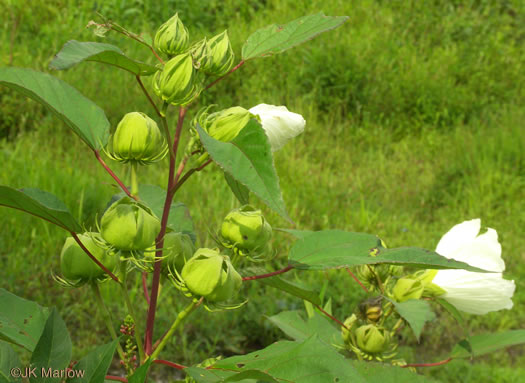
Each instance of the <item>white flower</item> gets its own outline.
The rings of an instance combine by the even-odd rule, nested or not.
[[[478,236],[481,225],[480,219],[474,219],[456,225],[442,237],[435,251],[445,257],[468,263],[469,265],[494,272],[495,273],[479,273],[462,270],[438,270],[432,282],[447,292],[441,297],[461,311],[474,314],[482,314],[503,309],[509,309],[513,307],[512,297],[515,290],[514,281],[504,280],[502,274],[506,266],[501,256],[501,247],[495,230],[490,228],[484,233]]]
[[[303,117],[299,114],[291,112],[284,106],[276,106],[265,104],[260,104],[248,110],[254,115],[258,115],[271,145],[272,151],[276,151],[282,148],[287,141],[299,135],[304,131],[305,121]]]

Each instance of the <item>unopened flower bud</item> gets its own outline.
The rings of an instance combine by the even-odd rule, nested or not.
[[[357,316],[353,313],[351,316],[345,319],[344,324],[344,325],[346,325],[341,327],[341,333],[343,340],[346,344],[348,344],[352,343],[352,328],[355,323],[357,320]]]
[[[209,47],[208,42],[206,38],[196,43],[190,48],[191,54],[193,58],[194,64],[197,69],[201,69],[205,67],[210,58],[211,54]]]
[[[421,281],[417,279],[407,278],[400,278],[396,283],[392,291],[394,297],[396,301],[400,302],[404,302],[411,299],[420,299],[426,286]]]
[[[257,252],[264,249],[267,245],[272,236],[272,228],[264,217],[261,211],[249,205],[245,205],[237,209],[232,210],[225,218],[221,226],[221,237],[226,247],[234,247],[242,251],[251,252]]]
[[[101,234],[103,238],[117,249],[126,251],[145,250],[149,248],[154,241],[160,229],[160,223],[158,219],[148,207],[141,203],[133,200],[126,196],[117,201],[110,206],[104,214],[101,220]]]
[[[234,55],[228,35],[226,29],[224,32],[212,38],[208,41],[209,56],[202,67],[203,71],[208,74],[217,76],[221,76],[227,73],[233,65]]]
[[[195,251],[194,245],[189,235],[175,232],[169,232],[164,237],[164,254],[166,258],[162,265],[172,270],[181,271],[186,261],[192,257]]]
[[[181,276],[186,286],[191,293],[197,296],[202,296],[211,302],[222,302],[233,298],[238,292],[242,283],[242,278],[233,267],[228,256],[224,256],[214,249],[202,248],[197,250],[192,258],[187,261],[182,270]]]
[[[206,108],[200,111],[194,122],[199,124],[210,136],[219,141],[228,142],[234,139],[250,120],[252,116],[249,111],[241,107],[236,106],[217,112],[209,114],[207,112],[209,108]]]
[[[77,280],[81,279],[85,280],[92,279],[103,276],[106,272],[96,264],[83,250],[73,237],[68,237],[66,240],[61,252],[60,263],[61,270],[64,277],[71,280]],[[100,237],[99,233],[86,233],[84,234],[79,234],[78,238],[87,250],[110,271],[114,270],[118,262],[118,257],[97,245],[93,238],[95,236]]]
[[[201,86],[197,81],[195,69],[193,65],[192,58],[190,53],[185,53],[174,57],[166,63],[162,71],[157,71],[153,78],[153,87],[156,94],[166,102],[175,105],[185,105],[191,102],[201,92]]]
[[[357,347],[366,352],[371,354],[380,353],[385,350],[388,345],[390,337],[387,331],[383,328],[377,326],[373,324],[368,324],[357,328],[355,332]]]
[[[156,50],[162,52],[171,57],[172,56],[185,52],[189,45],[189,36],[188,31],[179,18],[177,13],[158,28],[154,40],[154,46]]]
[[[118,124],[115,132],[109,139],[107,150],[108,155],[113,159],[124,163],[132,161],[138,162],[142,164],[147,164],[158,161],[165,157],[168,151],[168,145],[156,122],[143,113],[137,112],[132,112],[126,114]]]

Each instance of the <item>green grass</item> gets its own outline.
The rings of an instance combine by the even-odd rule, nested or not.
[[[239,104],[248,108],[261,102],[287,106],[306,117],[306,131],[274,156],[287,209],[297,228],[319,230],[331,228],[376,233],[391,247],[410,245],[434,249],[441,236],[456,223],[480,216],[483,225],[497,229],[507,267],[506,277],[516,281],[515,309],[482,316],[466,316],[472,334],[523,327],[525,294],[523,282],[525,250],[520,229],[525,227],[525,213],[521,205],[525,197],[524,118],[525,7],[521,1],[466,1],[434,2],[406,1],[246,1],[161,2],[137,1],[105,1],[100,12],[133,30],[151,32],[177,9],[195,39],[221,32],[227,26],[237,55],[244,40],[253,31],[272,22],[285,22],[323,9],[326,14],[351,16],[346,24],[278,57],[250,61],[233,76],[203,95],[201,105],[215,101],[222,108]],[[1,185],[38,187],[58,195],[86,227],[92,227],[115,191],[111,180],[82,143],[62,124],[35,103],[0,87]],[[45,305],[56,305],[70,328],[77,358],[100,342],[109,340],[88,289],[64,290],[53,282],[50,270],[58,272],[58,257],[66,232],[24,214],[4,208],[0,226],[1,287]],[[243,288],[251,301],[239,310],[211,314],[203,311],[193,317],[168,351],[170,358],[184,364],[196,363],[210,355],[242,353],[265,346],[282,335],[263,318],[284,310],[302,308],[302,302],[251,282]],[[0,25],[0,66],[14,65],[46,71],[52,57],[68,39],[97,40],[85,26],[94,16],[92,2],[57,0],[32,2],[31,8],[14,1],[0,5],[0,11],[7,16]],[[102,106],[114,127],[124,113],[137,109],[154,115],[132,77],[115,69],[90,62],[65,72],[53,72]],[[216,167],[195,175],[175,198],[189,206],[196,225],[201,246],[212,245],[207,231],[214,231],[226,213],[238,205]],[[468,362],[455,361],[444,367],[424,370],[441,381],[480,381],[480,377],[491,376],[493,382],[516,382],[524,371],[525,355],[521,346]],[[297,273],[286,276],[325,291],[333,302],[334,314],[342,319],[353,311],[363,294],[342,270],[319,273]],[[462,334],[456,323],[442,315],[431,323],[419,345],[406,334],[414,362],[442,361]],[[185,302],[166,284],[163,289],[157,329],[165,329]],[[130,56],[155,63],[145,48],[110,34],[104,41],[120,45]],[[141,169],[141,182],[166,185],[166,162]],[[270,267],[279,267],[284,261],[290,238],[276,233],[274,243],[281,256]],[[108,282],[102,292],[109,301],[118,302],[118,291]],[[287,224],[265,208],[268,219],[276,228]],[[112,162],[111,166],[126,179],[126,169]],[[124,309],[111,304],[116,313],[124,315]]]

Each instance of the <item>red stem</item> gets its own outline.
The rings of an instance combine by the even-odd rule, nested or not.
[[[154,264],[153,280],[151,289],[150,302],[148,309],[147,321],[145,339],[145,349],[146,355],[151,355],[152,351],[152,343],[155,317],[157,302],[160,279],[162,256],[162,250],[164,243],[164,236],[166,232],[167,224],[171,205],[175,191],[173,187],[174,183],[176,155],[186,112],[185,108],[181,107],[179,111],[179,118],[177,124],[173,146],[174,156],[170,156],[170,164],[168,184],[167,190],[168,190],[165,201],[161,223],[161,229],[156,240],[156,260]]]
[[[117,376],[107,375],[106,374],[105,379],[109,380],[118,381],[126,383],[129,381],[126,378]]]
[[[147,272],[143,272],[142,275],[142,281],[143,293],[148,305],[150,304],[150,299],[147,287]]]
[[[244,60],[241,60],[238,64],[227,73],[224,75],[220,77],[205,87],[205,91],[206,90],[213,86],[220,81],[235,71],[242,66],[245,62]]]
[[[350,275],[361,287],[366,293],[369,293],[368,289],[364,286],[361,282],[353,273],[348,267],[347,269],[346,269],[347,271]]]
[[[317,305],[314,306],[319,310],[325,315],[329,318],[337,323],[343,327],[348,330],[350,330],[350,328],[349,328],[342,322],[327,312],[319,306]]]
[[[155,110],[156,114],[160,117],[162,117],[162,115],[160,111],[155,103],[149,94],[144,85],[139,75],[136,75],[136,79],[140,86],[143,92],[146,96],[150,103],[153,107]]]
[[[177,369],[180,370],[187,368],[187,367],[176,363],[164,360],[157,359],[152,362],[158,364],[163,364]]]
[[[214,161],[210,159],[202,165],[196,168],[192,168],[187,172],[184,175],[179,181],[175,183],[172,189],[170,189],[170,192],[174,194],[184,183],[193,173],[198,172],[202,170],[208,165]]]
[[[184,157],[179,166],[176,173],[174,181],[176,185],[178,181],[182,172],[184,169],[186,164],[189,159],[189,157]]]
[[[290,265],[288,265],[288,266],[280,270],[275,271],[270,273],[260,275],[244,277],[242,279],[243,281],[254,280],[260,279],[267,278],[277,275],[282,274],[292,269],[294,267]]]
[[[120,283],[118,278],[108,269],[95,257],[91,254],[91,253],[84,245],[80,240],[75,232],[70,232],[75,240],[86,254],[102,269],[103,269],[105,273],[109,275],[112,279],[118,283]]]
[[[104,161],[101,157],[99,152],[97,151],[99,150],[94,150],[94,153],[97,159],[105,169],[118,184],[125,193],[130,197],[136,200],[138,200],[138,198],[137,197],[132,195],[131,193],[123,183],[115,174]]]
[[[413,364],[407,364],[403,366],[401,366],[402,368],[415,367],[431,367],[443,365],[448,363],[452,360],[451,356],[450,358],[437,362],[433,363],[429,363]]]

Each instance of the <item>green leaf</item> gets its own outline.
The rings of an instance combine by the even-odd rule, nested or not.
[[[508,347],[525,343],[525,329],[520,329],[518,330],[511,330],[499,333],[496,333],[471,336],[468,341],[464,340],[457,344],[452,351],[451,356],[453,358],[469,358],[472,356],[479,356]],[[470,346],[471,352],[469,349]]]
[[[309,40],[324,32],[331,30],[339,26],[347,20],[348,16],[340,16],[334,17],[330,16],[326,16],[322,13],[305,16],[283,25],[274,24],[258,30],[249,36],[242,49],[242,57],[244,61],[259,57],[265,57],[282,52]]]
[[[236,373],[240,373],[251,370],[257,370],[268,374],[279,382],[286,381],[306,383],[333,382],[349,382],[358,383],[367,381],[332,347],[325,344],[316,337],[312,337],[303,342],[279,341],[262,350],[256,351],[246,355],[231,357],[217,362],[209,371],[222,380],[216,382],[222,382],[230,378]],[[211,380],[202,380],[202,382],[214,382]]]
[[[76,376],[73,378],[67,380],[67,382],[74,383],[103,383],[107,372],[110,366],[116,349],[118,344],[118,339],[114,340],[114,341],[96,348],[89,353],[76,364],[73,370]]]
[[[137,369],[135,371],[128,379],[128,383],[144,383],[146,380],[148,371],[152,361],[153,360],[149,359],[146,362]]]
[[[6,186],[0,185],[0,206],[5,206],[24,211],[31,214],[48,221],[65,229],[65,230],[77,232],[83,231],[82,228],[76,221],[62,201],[52,194],[35,188],[28,188],[19,190]]]
[[[4,342],[0,341],[0,383],[8,383],[20,381],[20,379],[12,376],[11,371],[14,367],[22,368],[20,360],[17,354],[10,345]]]
[[[129,58],[116,46],[109,44],[94,42],[80,42],[75,40],[71,40],[66,43],[50,63],[50,68],[58,70],[62,70],[67,69],[84,61],[92,61],[112,65],[130,72],[135,75],[146,76],[150,75],[156,72],[158,68]]]
[[[61,381],[63,377],[58,376],[54,376],[53,372],[63,370],[69,365],[71,358],[72,346],[69,334],[65,325],[57,310],[53,308],[47,320],[41,336],[33,352],[31,359],[31,365],[36,368],[36,377],[32,376],[29,379],[31,383],[44,382],[53,382],[57,383]]]
[[[281,383],[276,380],[270,375],[258,370],[247,370],[240,373],[232,373],[227,376],[229,374],[221,374],[225,376],[218,376],[218,373],[214,370],[197,367],[191,367],[184,369],[184,372],[194,379],[198,383],[215,383],[238,382],[240,381],[247,382]],[[247,379],[253,379],[248,381]]]
[[[369,234],[348,232],[337,230],[327,230],[313,233],[296,241],[290,251],[289,262],[295,269],[318,270],[334,268],[349,267],[365,264],[382,264],[382,263],[431,269],[464,269],[470,271],[481,272],[485,271],[461,262],[446,258],[432,251],[416,248],[402,248],[386,249],[381,246],[380,239],[374,235]]]
[[[196,235],[194,229],[193,222],[189,211],[185,204],[181,203],[172,203],[167,225],[170,228],[176,232],[181,232],[190,235],[190,236],[194,242],[196,239]],[[139,190],[139,198],[149,207],[150,207],[160,220],[162,217],[166,195],[166,191],[158,186],[154,185],[140,185]]]
[[[340,330],[333,325],[329,320],[329,319],[316,312],[314,314],[311,318],[304,319],[299,311],[284,311],[267,319],[278,327],[288,336],[294,340],[299,341],[304,341],[312,336],[317,335],[319,339],[328,345],[335,345],[343,347],[343,342]]]
[[[253,282],[257,282],[280,290],[289,294],[310,302],[316,305],[320,305],[321,303],[318,293],[298,285],[297,284],[282,278],[279,276],[273,276],[273,277],[254,280]]]
[[[247,188],[242,184],[234,179],[231,175],[226,172],[224,172],[225,179],[228,185],[240,203],[243,205],[249,204],[249,189]]]
[[[39,306],[37,303],[23,299],[5,290],[0,288],[0,307],[9,308],[8,310],[0,310],[0,338],[6,341],[23,347],[32,353],[44,329],[49,313],[49,309]]]
[[[59,118],[69,127],[93,150],[97,150],[106,145],[108,138],[110,125],[103,110],[68,84],[59,79],[47,74],[23,68],[6,67],[8,68],[0,68],[0,83],[23,94],[45,106]]]
[[[259,123],[252,119],[241,131],[235,139],[230,142],[217,141],[206,133],[198,124],[197,129],[202,143],[212,159],[225,171],[259,197],[271,208],[286,219],[290,220],[281,194],[278,177],[274,167],[270,145],[267,137]]]
[[[355,361],[348,361],[352,366],[364,376],[365,376],[368,383],[397,383],[401,382],[406,383],[425,383],[436,382],[436,381],[427,377],[419,375],[410,371],[407,369],[389,365],[387,364],[364,361]]]
[[[314,233],[314,231],[304,230],[289,229],[283,228],[274,228],[275,231],[279,231],[288,233],[294,236],[295,238],[300,239],[301,239],[313,233]]]
[[[426,322],[434,319],[435,315],[427,301],[421,300],[410,300],[403,302],[399,303],[389,299],[389,301],[393,303],[399,315],[408,322],[413,331],[415,336],[418,341],[424,326]]]

